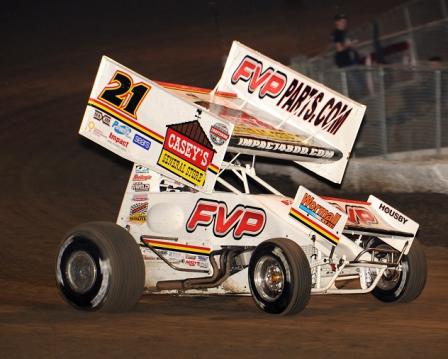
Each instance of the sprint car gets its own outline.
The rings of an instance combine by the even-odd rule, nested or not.
[[[220,80],[213,90],[151,81],[108,58],[103,56],[80,129],[80,134],[134,163],[116,223],[92,222],[82,224],[70,230],[62,240],[56,263],[57,285],[64,299],[79,310],[125,311],[131,309],[144,293],[191,295],[251,295],[256,305],[264,312],[283,315],[297,313],[304,309],[311,295],[370,293],[383,302],[408,302],[417,298],[424,288],[426,279],[426,264],[424,252],[416,239],[418,224],[395,208],[372,195],[365,202],[319,196],[303,186],[298,188],[295,198],[288,198],[256,173],[256,156],[290,160],[335,183],[341,182],[365,110],[364,106],[286,67],[239,43],[234,41]]]

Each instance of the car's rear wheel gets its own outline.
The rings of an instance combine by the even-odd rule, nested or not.
[[[415,300],[422,292],[426,284],[427,270],[426,258],[423,249],[418,241],[414,240],[408,254],[402,258],[399,270],[397,269],[387,269],[380,279],[376,287],[373,289],[372,294],[378,299],[385,302],[399,302],[403,303]],[[373,246],[376,248],[391,249],[391,247],[383,243],[378,242]],[[380,253],[376,255],[380,262],[382,254]]]
[[[56,269],[57,285],[64,299],[74,307],[81,310],[99,310],[113,312],[122,312],[131,309],[138,301],[143,292],[145,276],[144,262],[139,247],[131,235],[123,228],[113,223],[103,222],[89,222],[76,227],[68,232],[61,244],[57,260]]]
[[[249,265],[249,284],[253,299],[259,308],[267,313],[284,315],[297,313],[304,309],[309,300],[311,289],[311,272],[308,260],[300,247],[295,243],[290,240],[278,238],[265,241],[258,246],[253,253]]]

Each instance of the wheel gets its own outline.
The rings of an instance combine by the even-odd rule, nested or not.
[[[103,222],[89,222],[78,226],[68,232],[61,244],[56,265],[56,275],[58,287],[64,299],[77,309],[90,311],[97,310],[112,312],[121,312],[129,310],[137,303],[143,292],[145,277],[145,269],[142,255],[138,246],[133,237],[123,228],[113,223]]]
[[[257,247],[251,257],[248,272],[250,289],[254,300],[258,307],[265,312],[273,314],[285,315],[297,313],[304,309],[309,300],[311,289],[311,272],[309,262],[301,248],[295,243],[290,240],[281,238],[266,240]]]
[[[401,271],[393,269],[387,269],[372,292],[376,298],[384,302],[399,302],[404,303],[413,301],[419,296],[425,287],[427,272],[426,258],[423,249],[418,241],[414,240],[408,254],[401,259]],[[383,243],[374,245],[377,248],[382,248],[391,249],[391,247]],[[377,254],[377,259],[381,261],[382,254]]]

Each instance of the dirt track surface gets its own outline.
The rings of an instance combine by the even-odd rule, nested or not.
[[[405,305],[384,305],[369,295],[313,297],[305,311],[298,316],[277,318],[260,313],[249,298],[204,298],[153,296],[144,297],[133,312],[120,315],[76,312],[63,302],[55,289],[54,264],[57,247],[65,231],[82,222],[94,220],[114,221],[131,165],[95,145],[79,138],[77,131],[101,54],[105,53],[151,78],[203,86],[211,86],[219,77],[221,51],[216,45],[213,23],[193,21],[180,38],[179,31],[157,31],[146,37],[144,47],[137,46],[144,38],[125,39],[123,35],[112,43],[108,32],[103,29],[89,37],[101,19],[89,18],[73,30],[76,21],[68,15],[53,18],[46,26],[40,17],[49,9],[43,8],[39,14],[16,21],[6,18],[2,23],[12,34],[4,40],[10,48],[6,72],[1,80],[0,182],[2,187],[0,226],[0,357],[67,358],[84,357],[220,357],[227,356],[258,357],[340,357],[344,356],[443,357],[448,350],[448,275],[445,269],[448,255],[445,239],[447,197],[436,194],[376,194],[421,223],[420,237],[425,246],[429,264],[428,283],[423,295],[413,303]],[[286,56],[286,43],[271,37],[263,41],[233,27],[233,33],[244,33],[250,45]],[[351,194],[356,198],[366,198],[359,194]],[[164,29],[176,23],[173,19]]]

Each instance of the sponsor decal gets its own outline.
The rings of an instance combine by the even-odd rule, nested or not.
[[[115,120],[111,126],[117,134],[127,137],[131,134],[132,130],[129,126],[123,124],[116,120]]]
[[[141,246],[140,249],[142,253],[143,257],[143,259],[148,261],[155,260],[159,260],[161,259],[148,248]]]
[[[134,143],[143,148],[148,151],[151,145],[151,142],[138,134],[135,134],[133,139],[133,143]]]
[[[95,136],[100,137],[106,137],[102,131],[100,129],[96,128],[95,123],[93,121],[89,121],[88,126],[88,131],[94,134]]]
[[[283,72],[277,71],[270,67],[263,71],[263,63],[252,57],[253,56],[246,55],[233,73],[231,79],[232,84],[236,84],[240,81],[248,82],[248,92],[252,94],[258,89],[258,95],[260,99],[264,98],[266,96],[273,98],[278,97],[285,87],[287,82],[287,77]]]
[[[145,135],[146,136],[159,143],[162,143],[164,138],[163,136],[137,122],[135,118],[129,116],[128,114],[117,108],[112,107],[107,103],[99,99],[90,98],[88,102],[88,106],[102,111],[106,113],[115,119],[120,121],[133,129],[137,132]]]
[[[198,260],[196,255],[186,255],[183,261],[185,264],[191,267],[194,267],[199,266],[199,260]]]
[[[143,202],[148,200],[148,194],[142,193],[144,194],[134,194],[132,198],[132,201],[137,202]]]
[[[230,81],[234,85],[240,82],[247,82],[247,89],[248,93],[258,93],[258,97],[262,100],[266,96],[272,98],[280,98],[275,105],[281,110],[313,125],[333,135],[337,133],[350,115],[353,109],[350,105],[327,94],[325,92],[314,87],[312,82],[305,82],[296,78],[288,79],[286,74],[271,67],[265,68],[263,62],[247,54],[233,72]]]
[[[287,154],[292,154],[303,155],[308,157],[321,158],[331,158],[335,157],[335,151],[329,149],[325,149],[316,147],[310,147],[293,144],[283,143],[273,141],[265,140],[261,140],[250,138],[239,138],[236,146],[242,147],[259,149],[261,150],[275,152],[281,152]]]
[[[334,213],[325,208],[321,205],[316,202],[314,197],[307,193],[305,193],[299,206],[299,208],[303,210],[324,224],[333,229],[338,222],[341,217],[340,213]]]
[[[129,222],[140,224],[143,224],[146,220],[147,218],[148,204],[147,202],[144,202],[140,203],[136,203],[130,206]]]
[[[142,174],[149,173],[150,169],[141,165],[136,165],[135,168],[135,173],[138,174]]]
[[[114,133],[110,132],[109,135],[109,140],[113,141],[112,142],[125,148],[127,148],[129,144],[129,142],[118,137],[119,136],[114,135]]]
[[[132,180],[133,181],[146,181],[151,179],[153,177],[150,175],[140,174],[136,172],[133,177]]]
[[[167,130],[161,153],[158,160],[158,165],[177,175],[195,185],[202,186],[205,184],[206,172],[211,164],[215,151],[211,143],[197,120],[194,121],[171,125],[167,126]]]
[[[228,130],[226,125],[222,123],[217,123],[213,125],[212,125],[210,129],[210,138],[213,143],[218,146],[222,145],[229,139],[229,135]]]
[[[99,121],[108,126],[110,126],[110,122],[111,118],[110,116],[100,111],[95,109],[94,114],[94,116],[93,116],[95,120]]]
[[[367,208],[362,206],[352,205],[345,205],[344,208],[338,203],[329,201],[332,205],[344,212],[348,215],[348,221],[347,219],[348,224],[366,226],[374,225],[379,223],[377,219],[373,213]]]
[[[289,214],[293,218],[297,220],[309,228],[318,233],[334,245],[339,244],[339,236],[326,229],[323,225],[333,230],[341,218],[341,215],[335,211],[331,211],[315,201],[314,197],[308,193],[304,193],[301,201],[298,206],[298,209],[292,207]]]
[[[149,192],[150,190],[150,184],[145,183],[141,182],[136,182],[134,183],[133,183],[132,187],[131,187],[133,191],[138,192]]]
[[[293,204],[293,200],[288,198],[289,199],[282,199],[281,202],[287,206],[291,206]]]
[[[246,206],[238,203],[229,214],[226,202],[219,202],[200,198],[197,202],[186,224],[186,230],[189,232],[194,232],[198,226],[208,227],[212,224],[214,235],[218,237],[223,237],[232,232],[233,238],[238,240],[244,236],[255,236],[263,232],[266,222],[266,214],[263,209],[254,207]]]
[[[407,224],[405,223],[409,220],[406,217],[396,210],[390,207],[383,203],[380,203],[379,207],[379,211],[380,210],[394,219],[403,224]]]

